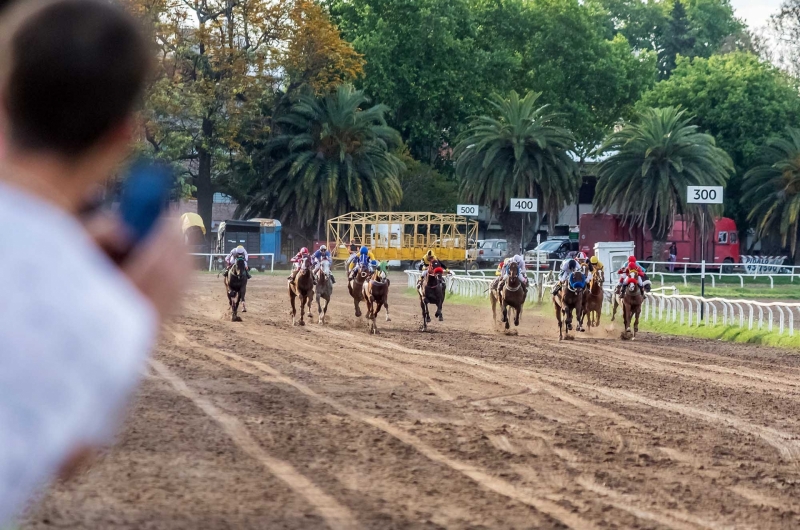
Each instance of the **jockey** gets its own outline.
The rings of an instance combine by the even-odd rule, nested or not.
[[[300,267],[300,263],[305,259],[309,259],[309,263],[311,260],[311,256],[310,256],[308,248],[302,247],[298,253],[294,257],[289,260],[293,264],[292,271],[288,279],[292,282],[294,280]]]
[[[248,259],[249,257],[245,249],[242,245],[238,245],[237,247],[231,250],[231,251],[225,259],[226,269],[223,273],[224,276],[227,276],[230,269],[235,263],[237,259],[241,256],[244,260],[246,273],[248,279],[251,279],[251,276],[249,272]]]
[[[595,255],[590,258],[587,264],[587,275],[586,280],[587,282],[591,280],[595,272],[604,271],[604,266],[597,256]]]
[[[587,255],[583,252],[581,251],[576,254],[575,259],[578,263],[580,267],[585,267],[587,264],[587,259],[588,261]]]
[[[446,272],[448,271],[446,264],[435,255],[432,250],[429,249],[424,256],[420,268],[422,273],[418,281],[418,285],[421,285],[428,272],[440,267]]]
[[[358,253],[351,255],[346,262],[349,271],[348,278],[351,279],[354,277],[357,270],[364,269],[371,273],[371,262],[374,261],[374,257],[366,246],[361,246]]]
[[[573,258],[564,260],[560,269],[559,281],[553,290],[551,294],[555,295],[559,292],[565,282],[569,279],[570,275],[580,269],[580,264]]]
[[[314,272],[316,273],[321,265],[322,261],[327,260],[332,265],[332,258],[331,254],[328,250],[326,245],[320,245],[319,249],[312,254],[311,259],[314,266]],[[335,283],[335,279],[332,273],[328,276],[330,276],[332,283]]]
[[[523,255],[517,254],[507,260],[503,270],[503,282],[508,278],[509,270],[509,265],[512,263],[516,263],[518,267],[518,276],[524,288],[527,292],[528,279],[526,273],[526,267]]]
[[[645,271],[637,262],[635,256],[630,256],[627,263],[616,272],[621,275],[616,291],[621,292],[622,286],[635,281],[644,294],[643,279],[645,276]],[[630,272],[636,272],[636,280],[630,277]]]

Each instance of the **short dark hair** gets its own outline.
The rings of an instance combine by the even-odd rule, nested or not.
[[[45,150],[72,157],[82,154],[115,127],[120,125],[133,111],[146,80],[150,63],[150,53],[147,41],[135,20],[117,5],[102,0],[61,0],[45,5],[22,20],[8,42],[11,49],[5,54],[9,62],[3,95],[9,128],[10,143],[16,147],[28,150]]]

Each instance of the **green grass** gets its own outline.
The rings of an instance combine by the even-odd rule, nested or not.
[[[790,300],[800,300],[800,280],[794,284],[780,284],[776,281],[774,289],[762,284],[748,284],[746,279],[744,289],[740,283],[724,283],[716,282],[716,287],[712,287],[710,281],[706,281],[705,296],[710,297],[749,299]],[[678,288],[681,294],[700,295],[701,289],[699,282],[685,285],[681,282],[665,282],[665,286],[673,285]],[[662,287],[659,281],[653,281],[653,288]]]
[[[796,332],[795,336],[789,336],[786,330],[783,335],[779,335],[775,326],[773,333],[765,330],[750,330],[733,326],[712,325],[690,326],[654,320],[649,321],[640,321],[640,330],[672,335],[688,336],[707,339],[765,345],[777,347],[800,348],[800,333]]]

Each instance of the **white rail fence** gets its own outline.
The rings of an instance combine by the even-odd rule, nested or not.
[[[274,253],[248,253],[248,265],[252,268],[257,268],[262,266],[266,270],[266,261],[269,260],[269,271],[274,271]],[[216,270],[224,270],[226,266],[223,259],[229,254],[207,253],[193,253],[189,255],[207,258],[208,268],[209,272]]]
[[[698,296],[679,294],[674,286],[654,289],[646,298],[642,310],[641,317],[643,321],[655,320],[675,323],[688,326],[698,326],[702,323],[707,326],[731,326],[751,330],[761,330],[794,336],[794,321],[800,322],[800,303],[768,302],[719,298],[702,298]],[[448,291],[462,296],[474,298],[488,298],[488,291],[495,277],[486,275],[478,277],[454,274],[447,279]],[[529,296],[534,296],[541,302],[548,290],[552,290],[555,282],[543,274],[537,283],[536,278],[531,278]],[[418,270],[407,270],[408,288],[414,288],[421,274]],[[610,314],[612,309],[611,297],[614,289],[608,285],[605,292],[606,303],[605,308],[606,314]],[[704,317],[700,319],[701,307]]]

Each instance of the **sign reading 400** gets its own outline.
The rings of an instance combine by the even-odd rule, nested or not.
[[[457,215],[468,216],[479,216],[479,205],[457,205]]]
[[[510,212],[524,212],[533,213],[537,212],[538,200],[536,199],[516,198],[512,198],[510,202]]]

